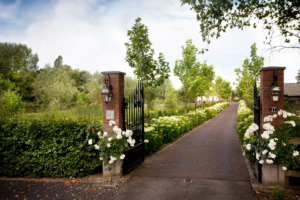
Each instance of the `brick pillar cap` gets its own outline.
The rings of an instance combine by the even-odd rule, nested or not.
[[[276,70],[274,69],[279,70],[284,70],[287,68],[285,67],[278,67],[274,66],[270,66],[268,67],[263,67],[258,71],[262,72],[261,71]]]
[[[119,71],[104,71],[100,73],[104,75],[107,74],[122,74],[126,75],[126,73]]]

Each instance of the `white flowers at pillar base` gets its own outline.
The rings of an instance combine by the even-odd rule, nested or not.
[[[295,116],[295,114],[289,113],[281,109],[282,110],[278,111],[278,115],[281,116],[279,115],[283,115],[284,118],[292,116]]]
[[[264,163],[264,160],[260,160],[259,163],[262,164]]]
[[[110,136],[108,139],[109,143],[112,139]]]
[[[294,127],[296,126],[296,123],[293,121],[286,121],[283,123],[290,124]]]
[[[260,154],[258,153],[256,153],[256,159],[259,160],[260,156]]]
[[[109,122],[109,126],[115,125],[117,123],[115,121],[111,120]]]
[[[149,140],[145,139],[144,141],[145,143],[149,143]]]
[[[246,147],[247,150],[250,150],[251,148],[251,144],[247,144]]]
[[[109,148],[112,146],[108,143],[107,146]]]
[[[112,164],[118,159],[112,156],[110,156],[110,159],[109,164]]]
[[[271,150],[275,150],[276,146],[276,141],[275,143],[274,139],[271,139],[269,144],[268,145]]]
[[[92,145],[93,143],[92,139],[89,139],[88,142],[88,144]]]
[[[102,161],[103,161],[103,158],[102,157],[98,158]]]
[[[121,161],[122,160],[126,157],[125,156],[123,153],[120,157]]]
[[[265,150],[261,153],[264,155],[266,155],[268,152],[268,150]]]
[[[96,144],[95,145],[95,149],[98,150],[99,150],[100,146]]]
[[[107,137],[108,133],[106,132],[104,132],[103,137]]]
[[[272,164],[273,162],[274,161],[270,159],[266,159],[266,161],[268,164]]]
[[[293,156],[298,156],[299,154],[299,152],[298,151],[294,151],[293,154]]]
[[[286,169],[288,168],[283,166],[282,168],[284,171],[288,170]]]
[[[271,153],[269,153],[269,157],[275,159],[276,157],[276,155]]]

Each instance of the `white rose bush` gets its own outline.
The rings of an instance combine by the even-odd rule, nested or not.
[[[268,116],[263,119],[263,130],[258,131],[258,127],[254,122],[253,124],[254,119],[249,110],[243,101],[240,101],[238,116],[244,115],[244,122],[242,116],[240,122],[236,129],[240,137],[243,130],[244,132],[242,142],[246,156],[253,163],[255,159],[259,161],[260,164],[270,164],[277,163],[281,165],[283,170],[292,169],[296,170],[300,170],[300,164],[299,147],[293,144],[289,144],[289,140],[293,137],[300,137],[299,127],[300,129],[300,123],[299,116],[297,116],[284,110],[277,111],[278,113]],[[282,118],[284,119],[284,123],[280,124],[278,119]],[[246,116],[245,113],[250,114],[251,115]],[[274,124],[279,124],[278,126],[274,126]],[[245,131],[245,129],[248,125],[248,127]]]
[[[123,131],[122,130],[122,129],[117,126],[115,121],[111,120],[108,124],[112,127],[111,134],[109,134],[106,132],[103,133],[99,132],[97,134],[99,137],[99,141],[94,144],[92,139],[88,140],[89,145],[94,145],[96,151],[97,150],[98,152],[100,161],[103,162],[104,166],[110,165],[112,165],[115,161],[119,159],[123,160],[125,158],[124,151],[134,146],[136,141],[132,138],[132,134],[133,134],[131,130]],[[108,169],[111,170],[111,167],[109,166]]]

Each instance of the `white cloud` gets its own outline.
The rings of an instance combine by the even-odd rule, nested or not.
[[[6,19],[13,19],[15,16],[17,10],[20,4],[20,0],[17,1],[11,4],[5,5],[0,2],[0,20],[1,18]]]
[[[65,63],[73,67],[92,72],[99,71],[117,70],[126,72],[131,76],[133,71],[125,61],[126,49],[124,43],[128,41],[127,32],[133,25],[136,18],[141,16],[142,22],[149,28],[149,36],[156,54],[163,52],[172,69],[176,59],[181,59],[182,47],[187,39],[193,39],[193,44],[199,49],[206,47],[202,42],[199,24],[196,19],[196,14],[186,5],[182,6],[178,0],[168,0],[164,1],[156,0],[124,0],[112,1],[80,0],[72,1],[59,0],[50,6],[45,6],[31,16],[31,21],[27,22],[25,30],[20,31],[19,29],[6,30],[9,34],[0,33],[0,41],[24,43],[31,47],[34,53],[38,53],[40,59],[39,66],[43,68],[46,63],[53,63],[58,55],[62,55]],[[203,55],[198,55],[198,60],[202,62],[206,60],[209,65],[214,65],[216,73],[231,82],[235,81],[234,69],[242,66],[244,59],[250,56],[250,46],[256,41],[260,56],[269,56],[262,51],[267,47],[263,45],[264,34],[261,29],[248,28],[244,30],[230,30],[223,34],[218,40],[213,39],[208,52]],[[295,74],[298,69],[299,57],[289,54],[278,54],[265,62],[265,66],[272,65],[286,66],[286,82],[295,82]],[[177,78],[171,77],[176,88],[180,88],[180,83]],[[12,13],[16,12],[11,7]]]

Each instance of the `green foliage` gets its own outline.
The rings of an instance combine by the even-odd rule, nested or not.
[[[78,91],[76,95],[76,104],[79,106],[81,106],[91,103],[90,96],[87,92],[87,94],[84,92],[80,92]]]
[[[299,69],[296,77],[295,76],[297,83],[300,83],[300,71]]]
[[[174,88],[172,87],[174,86],[170,86],[168,89],[168,90],[164,104],[166,108],[171,109],[175,108],[177,105],[179,100],[178,100],[176,92]]]
[[[42,103],[46,106],[51,108],[55,110],[64,108],[68,103],[70,103],[77,90],[72,84],[72,82],[70,78],[66,72],[61,73],[60,69],[56,68],[51,68],[50,66],[46,66],[37,76],[34,81],[32,85],[33,89],[33,95],[35,96],[38,103]]]
[[[229,97],[232,89],[230,84],[231,84],[230,82],[222,79],[222,77],[218,76],[217,76],[215,80],[215,84],[214,88],[217,93],[224,99],[230,98]]]
[[[188,99],[192,99],[196,98],[199,94],[203,94],[208,91],[211,85],[214,78],[214,72],[212,66],[207,66],[206,63],[202,64],[200,62],[196,62],[197,58],[196,59],[196,54],[198,50],[192,43],[192,39],[186,41],[186,47],[182,46],[182,60],[176,60],[174,70],[174,75],[178,77],[181,82],[184,93],[184,98],[185,106],[186,108]],[[185,110],[185,115],[187,112]]]
[[[237,115],[238,117],[238,124],[235,129],[241,143],[243,145],[245,154],[248,159],[251,163],[254,163],[255,159],[255,152],[254,148],[252,148],[249,150],[245,148],[246,145],[250,143],[254,146],[255,145],[254,143],[255,141],[250,142],[251,140],[247,138],[244,137],[244,135],[249,127],[250,125],[254,123],[254,118],[253,111],[248,108],[245,101],[241,100],[239,106]],[[252,137],[254,136],[253,134]]]
[[[147,115],[149,115],[149,105],[151,101],[155,98],[155,91],[157,87],[163,84],[165,80],[170,76],[169,74],[170,70],[169,63],[165,61],[164,55],[161,53],[159,53],[158,60],[153,59],[154,53],[154,49],[150,49],[152,44],[149,39],[148,33],[148,29],[145,25],[141,23],[141,18],[137,18],[134,25],[130,31],[129,29],[127,35],[129,38],[129,42],[125,44],[127,50],[125,59],[128,63],[130,67],[134,68],[134,73],[137,77],[139,79],[143,81],[145,89],[145,96],[147,108]]]
[[[275,200],[285,200],[284,194],[285,196],[286,192],[282,191],[279,190],[279,187],[275,188],[268,188],[269,192],[270,190],[269,197]]]
[[[235,70],[237,77],[236,81],[237,80],[236,93],[239,98],[247,101],[248,105],[248,106],[253,105],[254,94],[253,90],[255,83],[255,79],[259,77],[260,73],[259,74],[259,69],[263,67],[264,63],[264,58],[262,57],[257,56],[257,50],[255,42],[251,47],[251,61],[247,58],[245,59],[241,69],[239,68],[235,69]]]
[[[71,176],[78,177],[93,174],[94,169],[100,165],[100,160],[93,146],[88,145],[88,139],[91,138],[97,140],[98,137],[96,133],[102,129],[102,125],[97,121],[52,119],[54,120],[38,120],[23,119],[19,120],[8,120],[0,121],[0,176],[21,177],[25,176],[34,177],[67,177]]]
[[[24,108],[24,104],[19,94],[15,91],[7,90],[9,91],[4,92],[3,96],[0,99],[0,118],[5,118],[13,116],[13,115],[18,113],[20,110]]]
[[[263,23],[263,28],[267,31],[266,38],[267,44],[271,44],[273,39],[279,36],[283,36],[285,40],[285,44],[295,40],[295,45],[287,48],[299,48],[298,44],[300,43],[300,25],[299,23],[300,5],[298,0],[291,0],[263,1],[241,0],[196,0],[181,0],[182,4],[189,4],[193,10],[197,13],[197,20],[200,21],[200,27],[203,41],[210,45],[211,38],[219,38],[222,32],[226,32],[227,28],[236,28],[243,29],[250,26],[257,27],[257,21],[252,19],[257,19]],[[287,47],[283,45],[280,45],[272,49],[272,51],[280,50]],[[201,52],[203,53],[209,49],[202,49]]]
[[[124,94],[127,99],[130,96],[132,96],[137,86],[138,80],[136,78],[129,76],[126,75],[124,81]]]

